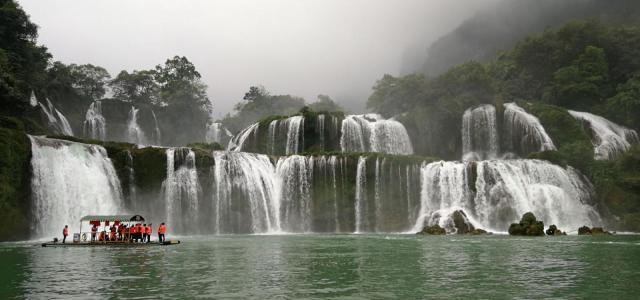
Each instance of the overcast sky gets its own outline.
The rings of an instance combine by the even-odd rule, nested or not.
[[[246,1],[242,0],[214,1],[115,0],[105,1],[65,0],[18,0],[39,27],[39,42],[47,46],[55,59],[67,63],[91,63],[104,67],[114,76],[121,70],[135,70],[148,69],[175,55],[184,55],[196,65],[209,89],[217,117],[229,112],[251,85],[263,85],[273,94],[290,94],[304,97],[309,102],[313,102],[318,94],[327,94],[352,111],[362,110],[373,85],[384,73],[399,74],[403,55],[415,55],[440,36],[450,31],[482,7],[496,0],[326,0]]]

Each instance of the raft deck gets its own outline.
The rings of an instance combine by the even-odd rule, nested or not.
[[[139,243],[117,242],[86,242],[76,243],[46,242],[41,244],[42,247],[101,247],[105,246],[112,247],[135,247],[158,246],[167,246],[180,244],[180,240],[169,240],[162,243],[155,242],[145,243]]]

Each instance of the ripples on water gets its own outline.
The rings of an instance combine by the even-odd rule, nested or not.
[[[635,298],[640,290],[640,236],[519,238],[504,236],[473,237],[445,236],[424,237],[409,235],[285,235],[281,236],[232,236],[183,238],[183,244],[176,246],[127,249],[117,248],[42,248],[29,243],[0,243],[0,298],[149,298],[398,298],[619,298]]]

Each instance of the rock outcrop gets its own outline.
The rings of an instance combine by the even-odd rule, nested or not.
[[[519,223],[512,223],[509,228],[508,231],[510,235],[529,236],[544,236],[544,225],[542,221],[538,221],[533,213],[528,212],[524,214]]]

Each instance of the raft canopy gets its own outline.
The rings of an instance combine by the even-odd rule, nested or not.
[[[103,222],[107,221],[112,222],[118,221],[123,222],[142,222],[146,220],[140,215],[88,215],[81,218],[81,222],[88,221],[98,221]]]

